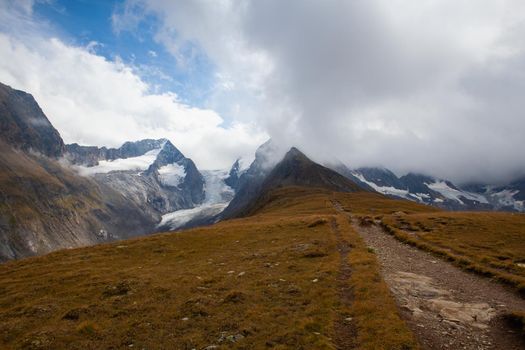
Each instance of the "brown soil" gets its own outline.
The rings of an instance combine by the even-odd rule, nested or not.
[[[525,344],[520,335],[512,330],[502,316],[512,310],[525,310],[525,301],[512,291],[489,279],[466,272],[428,253],[400,242],[375,225],[361,226],[355,222],[354,226],[365,240],[371,249],[375,251],[382,266],[382,273],[398,304],[401,314],[418,339],[423,349],[525,349]]]

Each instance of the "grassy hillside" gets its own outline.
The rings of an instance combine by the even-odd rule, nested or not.
[[[335,193],[313,188],[289,187],[268,192],[256,205],[257,209],[253,216],[227,221],[211,226],[174,233],[168,233],[91,247],[60,251],[44,256],[0,264],[0,348],[5,349],[294,349],[418,349],[412,334],[399,316],[397,308],[381,276],[376,256],[351,226],[346,210],[366,224],[380,221],[397,237],[425,249],[471,260],[477,264],[521,278],[520,262],[523,256],[523,215],[492,213],[450,213],[406,201],[395,201],[373,193]],[[517,323],[523,320],[522,313],[513,315]]]
[[[230,349],[336,349],[348,344],[361,349],[416,349],[412,335],[398,315],[396,307],[380,275],[375,255],[367,250],[364,243],[349,225],[348,217],[336,211],[333,205],[334,195],[330,192],[293,188],[280,190],[252,217],[227,221],[213,226],[84,248],[56,252],[45,256],[10,262],[0,266],[0,348],[57,349],[84,349],[88,348],[189,349],[217,348]],[[350,273],[342,273],[341,266],[350,266]],[[338,247],[348,247],[348,254],[343,254]]]

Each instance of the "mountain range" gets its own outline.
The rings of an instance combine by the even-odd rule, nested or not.
[[[318,187],[339,192],[378,192],[386,196],[404,199],[451,210],[492,210],[525,211],[525,179],[521,179],[504,186],[493,186],[485,184],[472,184],[460,187],[449,181],[426,175],[410,173],[400,177],[385,168],[353,168],[341,163],[320,165],[312,161],[298,149],[292,148],[282,157],[273,141],[269,141],[259,147],[251,164],[245,170],[238,159],[228,170],[202,171],[168,139],[148,139],[125,143],[118,148],[66,144],[30,94],[0,84],[0,261],[45,253],[58,249],[75,247],[143,235],[148,233],[202,225],[251,214],[262,203],[269,201],[268,193],[280,187],[295,186]]]

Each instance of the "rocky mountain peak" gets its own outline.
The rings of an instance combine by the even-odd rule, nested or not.
[[[161,150],[159,153],[155,162],[156,167],[161,167],[170,164],[179,163],[186,159],[186,158],[169,140],[165,140]]]
[[[259,167],[258,163],[263,155],[266,159],[270,159],[275,155],[265,152],[260,152],[259,159],[257,157],[250,167],[249,170],[242,175],[235,196],[223,213],[223,218],[230,218],[248,215],[270,191],[281,187],[296,186],[322,188],[334,191],[350,192],[365,191],[351,180],[332,170],[318,164],[314,162],[296,148],[292,147],[276,165],[268,172],[262,174],[256,171]]]
[[[128,158],[140,156],[152,150],[159,149],[163,147],[169,140],[162,138],[164,139],[145,139],[137,141],[131,142],[125,142],[118,150],[118,158]]]
[[[269,174],[263,183],[263,187],[268,189],[277,187],[288,186],[301,186],[316,187],[339,191],[348,192],[361,191],[362,189],[352,181],[334,171],[312,161],[306,155],[293,146]]]
[[[236,189],[240,176],[240,159],[237,159],[232,166],[229,171],[228,176],[224,181],[227,185],[233,189]]]
[[[54,128],[37,103],[31,94],[22,91],[16,90],[4,84],[0,83],[0,138],[12,147],[26,151],[30,150],[38,152],[48,157],[57,158],[62,156],[65,150],[64,143],[58,131]]]
[[[303,153],[298,149],[296,147],[292,147],[285,155],[282,161],[280,162],[311,162],[309,158]]]

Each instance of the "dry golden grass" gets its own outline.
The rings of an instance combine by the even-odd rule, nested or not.
[[[335,349],[336,329],[334,325],[342,314],[352,318],[356,349],[413,349],[418,347],[411,333],[400,318],[394,301],[381,277],[376,257],[350,225],[346,215],[335,210],[331,201],[336,200],[347,210],[361,217],[364,225],[381,220],[389,232],[406,242],[441,255],[463,267],[519,285],[525,276],[520,263],[525,261],[525,215],[497,213],[451,213],[405,201],[395,201],[373,193],[332,193],[321,189],[283,188],[270,193],[253,216],[177,233],[168,233],[93,247],[61,251],[44,256],[0,264],[0,349],[130,349],[201,349],[211,345],[226,349]],[[342,238],[352,247],[347,258],[351,268],[352,303],[346,305],[341,302],[337,280],[341,263],[335,235],[330,223],[335,219]],[[523,315],[517,313],[513,320],[523,322]]]
[[[45,256],[10,262],[0,266],[0,349],[130,349],[201,349],[214,344],[225,349],[334,349],[334,323],[340,312],[349,312],[355,320],[358,349],[409,349],[415,346],[410,333],[401,319],[385,285],[380,276],[377,261],[342,215],[338,217],[342,234],[353,248],[349,256],[353,271],[351,281],[355,294],[351,310],[344,310],[337,291],[337,279],[340,261],[336,238],[329,222],[338,215],[331,204],[332,194],[322,191],[295,188],[282,190],[255,216],[182,232],[163,234],[98,246],[57,252]]]
[[[226,348],[250,348],[252,343],[262,347],[268,344],[280,349],[293,345],[299,348],[331,348],[332,314],[337,302],[333,289],[337,259],[328,225],[308,229],[306,221],[285,219],[272,222],[248,222],[244,220],[181,233],[161,235],[90,248],[59,252],[43,257],[5,264],[0,271],[0,336],[2,347],[63,349],[108,348],[124,348],[132,344],[137,348],[158,349],[163,348],[186,349],[200,348],[219,343],[220,338],[241,335],[245,338],[231,344],[227,339],[221,343]],[[305,256],[312,249],[324,250],[327,255],[313,258]]]
[[[407,215],[392,215],[383,217],[382,221],[387,231],[393,234],[399,239],[421,248],[442,256],[463,268],[489,277],[493,277],[517,288],[520,292],[525,293],[525,214],[490,212],[440,212],[438,213],[423,213]]]
[[[354,299],[352,305],[348,311],[356,324],[357,332],[357,343],[360,349],[378,350],[382,349],[389,350],[399,349],[400,350],[417,349],[418,346],[413,336],[399,316],[397,307],[386,284],[381,277],[379,264],[373,251],[369,250],[363,240],[350,224],[348,217],[341,215],[338,218],[338,223],[343,235],[348,242],[352,242],[352,248],[348,257],[352,270],[350,282],[353,289]]]

